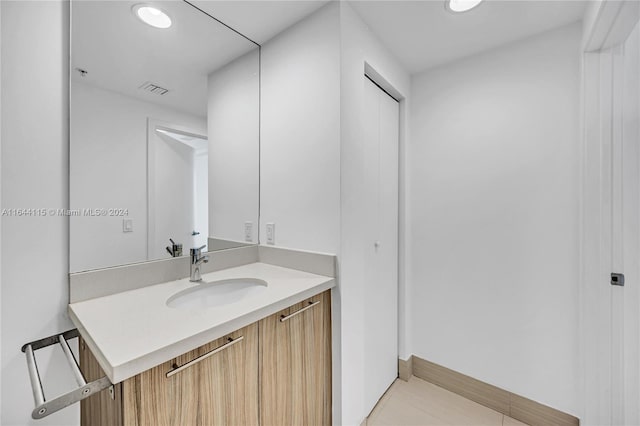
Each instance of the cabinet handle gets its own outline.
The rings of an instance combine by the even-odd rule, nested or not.
[[[286,315],[281,315],[280,322],[284,322],[297,315],[315,306],[321,302],[319,300],[314,302],[309,301],[309,302],[308,306],[302,308],[295,312],[285,316]]]
[[[175,368],[166,373],[166,377],[168,378],[202,361],[207,358],[228,348],[243,340],[244,338],[242,335],[234,339],[229,338],[228,343],[214,349],[186,363],[181,366]]]

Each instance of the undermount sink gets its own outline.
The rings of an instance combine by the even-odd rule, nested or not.
[[[206,308],[210,308],[235,303],[250,295],[256,295],[267,289],[267,282],[263,280],[251,278],[237,278],[209,282],[205,282],[181,291],[171,296],[166,303],[168,307],[181,309]]]

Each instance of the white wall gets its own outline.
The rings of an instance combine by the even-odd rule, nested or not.
[[[67,108],[68,4],[56,1],[38,2],[2,1],[1,6],[1,48],[2,125],[1,134],[2,208],[66,208],[68,201],[68,145]],[[5,425],[79,425],[79,410],[77,406],[57,413],[38,421],[30,420],[34,404],[24,356],[19,350],[23,344],[73,327],[65,312],[68,301],[68,220],[62,217],[6,217],[2,218],[2,244],[1,273],[2,289],[1,312],[1,388],[0,424]],[[40,373],[44,381],[55,386],[45,388],[45,395],[51,396],[75,386],[70,374],[61,367],[66,364],[61,351],[57,350],[58,357],[52,357],[43,349],[37,353]]]
[[[70,175],[70,204],[72,209],[95,208],[125,208],[129,210],[128,217],[133,219],[133,233],[122,233],[122,217],[101,217],[81,216],[71,218],[71,271],[79,271],[143,261],[147,260],[147,123],[148,118],[188,128],[197,133],[206,135],[206,119],[102,89],[74,80],[72,84],[71,101],[71,118],[74,124],[71,130]],[[174,235],[177,241],[188,248],[189,242]],[[171,173],[169,169],[156,172]],[[174,205],[166,206],[175,210]]]
[[[258,48],[235,60],[221,69],[208,76],[208,124],[209,146],[209,236],[219,239],[245,242],[244,227],[245,222],[253,222],[253,242],[258,243],[259,188],[260,122],[260,58]]]
[[[410,77],[393,55],[388,52],[369,30],[347,2],[341,2],[341,83],[341,213],[340,286],[339,293],[334,292],[334,298],[340,299],[342,368],[337,377],[341,382],[341,400],[334,400],[334,412],[341,410],[342,425],[359,425],[369,413],[364,404],[365,371],[362,359],[366,357],[364,341],[367,334],[373,334],[377,331],[367,327],[364,321],[364,307],[362,302],[365,291],[370,291],[365,280],[365,247],[372,243],[372,237],[365,227],[366,217],[370,214],[360,196],[367,183],[364,179],[367,175],[362,153],[366,149],[365,131],[363,123],[365,92],[365,63],[374,69],[401,99],[401,114],[400,179],[402,188],[405,150],[404,142],[408,134],[407,108],[410,89]],[[407,311],[406,302],[408,294],[404,285],[404,277],[401,276],[399,294],[399,331],[400,357],[410,354],[405,332],[411,327],[406,318]],[[400,235],[406,223],[403,193],[400,193]],[[400,245],[401,266],[405,258],[405,242],[401,238]]]
[[[260,242],[266,242],[265,223],[276,223],[276,245],[286,247],[324,252],[337,253],[340,243],[340,49],[339,9],[337,4],[332,2],[263,45],[261,52],[261,101]]]
[[[415,355],[575,415],[579,400],[578,377],[578,227],[580,26],[575,24],[417,75],[412,81],[410,192],[412,234],[413,346]]]

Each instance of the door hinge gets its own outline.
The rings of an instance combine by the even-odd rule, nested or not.
[[[624,274],[620,273],[611,273],[611,285],[620,286],[624,286],[624,280],[625,282]]]

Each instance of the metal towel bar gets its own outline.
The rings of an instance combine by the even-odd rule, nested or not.
[[[32,418],[36,419],[40,419],[101,391],[113,385],[106,376],[100,379],[87,383],[69,346],[67,340],[78,337],[79,334],[77,329],[73,329],[60,334],[55,335],[25,344],[21,350],[25,353],[35,404],[36,406],[32,412]],[[45,398],[42,383],[39,374],[34,352],[39,349],[56,344],[59,344],[63,351],[73,373],[76,381],[79,387],[54,399],[47,401]]]

